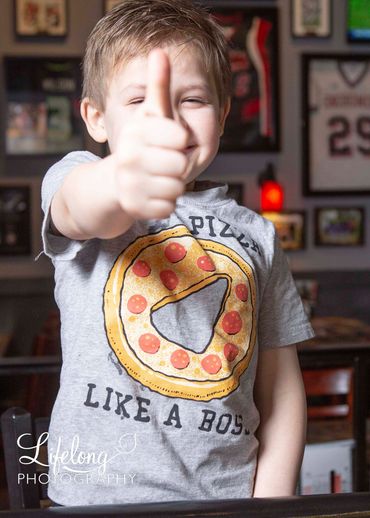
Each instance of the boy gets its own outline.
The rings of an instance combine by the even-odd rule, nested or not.
[[[227,186],[194,181],[210,165],[216,153],[229,109],[230,72],[226,45],[219,27],[200,9],[187,0],[127,0],[99,21],[88,40],[84,63],[84,88],[81,113],[91,136],[98,142],[108,141],[111,154],[103,160],[87,152],[73,152],[51,168],[43,181],[44,249],[55,265],[56,299],[61,311],[63,359],[60,389],[53,410],[49,434],[50,498],[60,505],[78,505],[176,500],[237,498],[294,494],[304,442],[305,398],[294,343],[313,336],[306,318],[271,223],[226,197]]]

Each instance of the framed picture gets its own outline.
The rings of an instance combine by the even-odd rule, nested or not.
[[[15,10],[15,30],[16,36],[21,38],[64,37],[67,35],[67,0],[14,0]]]
[[[318,296],[319,284],[316,279],[295,279],[295,284],[302,301],[304,309],[308,318],[312,318],[314,310],[317,304]]]
[[[331,34],[331,20],[332,16],[331,11],[332,9],[331,0],[291,0],[291,28],[292,36],[298,38],[314,37],[317,38],[328,38]]]
[[[123,2],[121,1],[123,0],[104,0],[104,14],[108,12],[112,9],[117,5]]]
[[[31,187],[26,184],[13,183],[6,184],[0,183],[0,256],[19,255],[30,255],[32,246],[31,245],[32,240],[31,231]]]
[[[370,43],[370,4],[369,0],[347,0],[347,41],[351,43]]]
[[[221,151],[228,152],[261,152],[276,151],[280,149],[279,122],[279,92],[278,35],[278,14],[276,8],[256,7],[244,7],[240,3],[233,7],[233,2],[209,1],[207,5],[215,18],[223,28],[224,33],[230,44],[230,58],[232,70],[232,101],[231,110],[226,122],[225,132],[221,140]]]
[[[315,246],[360,246],[364,244],[364,224],[365,210],[361,207],[323,207],[315,209]]]
[[[274,223],[281,245],[284,250],[301,250],[305,248],[306,218],[305,211],[297,210],[291,210],[293,211],[270,212],[262,212],[262,216]]]
[[[363,195],[370,192],[370,176],[369,172],[370,142],[370,55],[356,55],[350,54],[332,55],[303,55],[303,76],[302,80],[303,92],[303,154],[303,191],[305,195]]]
[[[6,120],[5,124],[6,136],[5,140],[6,154],[10,156],[19,155],[61,155],[73,150],[81,149],[83,145],[83,124],[79,113],[81,80],[80,63],[80,58],[35,58],[8,57],[4,59],[5,71],[6,95]]]

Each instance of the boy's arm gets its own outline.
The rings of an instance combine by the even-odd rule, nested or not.
[[[306,397],[295,345],[283,347],[277,347],[261,351],[258,363],[255,387],[255,402],[260,414],[260,424],[256,434],[259,441],[259,449],[253,497],[291,496],[295,494],[297,481],[301,465],[304,450],[306,433]]]
[[[66,177],[62,185],[53,198],[51,205],[51,218],[55,229],[63,235],[73,239],[83,240],[93,237],[109,238],[114,237],[122,233],[130,227],[134,220],[122,209],[115,194],[114,183],[115,168],[113,162],[114,158],[111,154],[105,159],[80,165],[73,169]]]

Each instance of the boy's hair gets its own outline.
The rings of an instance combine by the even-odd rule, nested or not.
[[[147,54],[152,48],[173,43],[180,43],[197,45],[207,70],[213,75],[219,99],[220,105],[223,106],[230,94],[231,84],[231,73],[226,41],[221,29],[209,14],[201,7],[195,4],[190,0],[124,0],[120,4],[105,15],[96,25],[89,36],[83,63],[83,97],[88,97],[97,108],[104,111],[108,83],[115,69],[137,56]]]

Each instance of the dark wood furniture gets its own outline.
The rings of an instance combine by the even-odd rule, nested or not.
[[[369,383],[367,377],[370,366],[370,342],[358,341],[337,342],[309,340],[298,345],[298,351],[301,367],[303,369],[345,367],[349,367],[353,369],[354,374],[353,401],[353,436],[355,440],[354,459],[354,491],[369,491],[369,485],[366,461],[366,423],[367,411],[369,403]]]
[[[44,509],[12,511],[0,511],[0,517],[19,518],[36,518],[69,517],[75,516],[86,518],[128,517],[133,518],[219,518],[268,518],[327,517],[337,518],[342,517],[355,518],[370,517],[370,493],[353,493],[351,494],[315,495],[302,497],[280,498],[272,498],[188,501],[139,504],[66,507],[59,507]]]
[[[298,353],[302,369],[338,367],[352,367],[354,374],[353,405],[353,427],[355,443],[354,458],[354,491],[369,491],[369,486],[366,461],[366,419],[369,406],[369,384],[367,375],[370,370],[370,342],[359,342],[353,341],[339,342],[320,342],[309,340],[298,345]],[[42,357],[16,357],[0,358],[0,376],[9,376],[27,374],[56,373],[60,371],[61,361],[61,356],[46,356]]]
[[[303,378],[307,399],[307,416],[309,420],[320,420],[324,419],[326,423],[330,423],[330,419],[335,418],[342,418],[351,423],[353,411],[353,368],[349,367],[336,367],[330,368],[302,369]]]
[[[48,479],[47,456],[47,437],[43,434],[47,433],[49,425],[49,418],[32,418],[30,413],[20,407],[14,407],[6,410],[1,416],[1,427],[8,492],[9,503],[10,509],[32,509],[41,507],[41,501],[47,500],[47,483]],[[41,444],[36,462],[21,461],[22,457],[32,457],[35,453],[35,447],[40,437]]]

